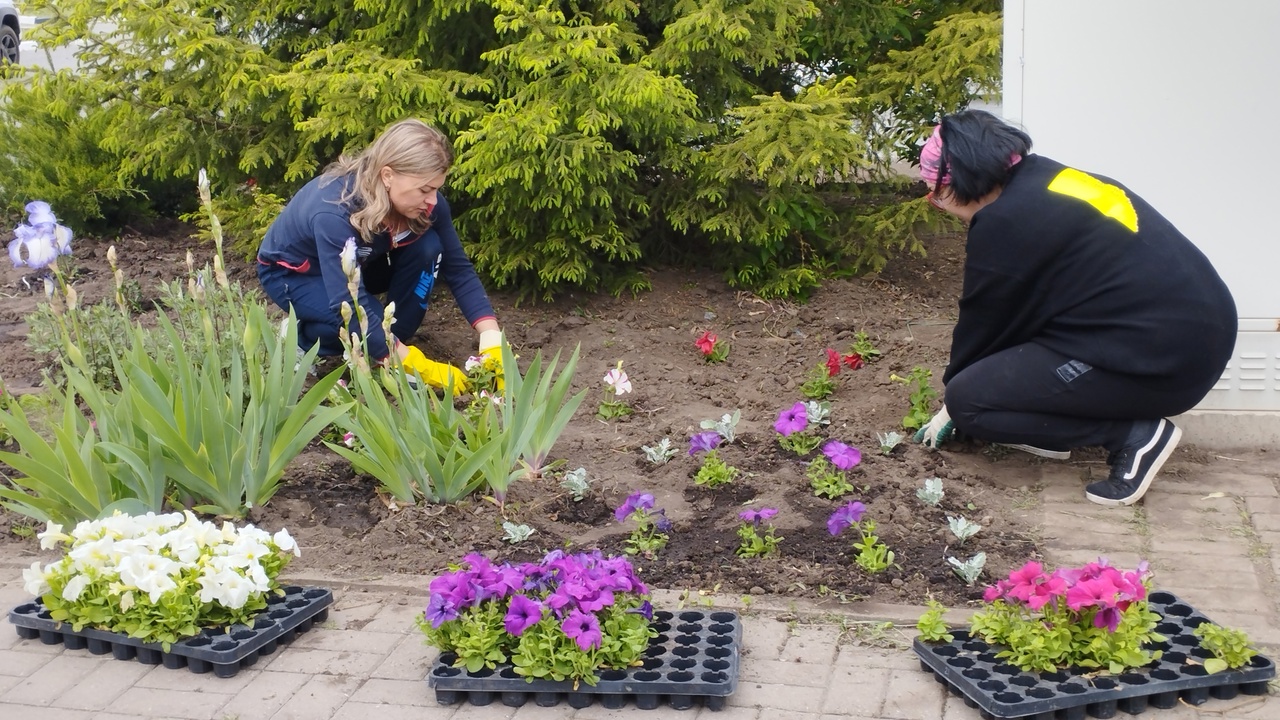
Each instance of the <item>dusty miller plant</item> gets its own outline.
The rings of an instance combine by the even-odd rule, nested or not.
[[[503,521],[502,526],[504,533],[503,540],[513,545],[523,542],[531,537],[536,531],[526,524],[518,524],[508,521]]]
[[[640,446],[643,452],[647,461],[654,465],[662,465],[666,463],[674,457],[679,454],[680,450],[672,445],[669,437],[664,437],[654,446]]]
[[[917,489],[916,494],[917,498],[926,504],[932,506],[938,506],[941,502],[945,494],[943,488],[943,481],[939,478],[925,478],[923,487]]]
[[[572,497],[575,502],[579,502],[583,500],[589,490],[589,484],[586,471],[584,467],[579,468],[565,472],[560,484],[564,488],[570,492]]]
[[[975,535],[982,529],[982,525],[970,521],[962,516],[958,517],[947,516],[947,520],[950,531],[962,545],[970,538]]]
[[[741,410],[735,409],[732,414],[725,413],[720,420],[705,419],[700,422],[700,427],[705,430],[713,430],[721,436],[727,444],[734,442],[736,435],[736,429],[741,419]]]
[[[954,557],[948,556],[948,563],[952,566],[955,573],[969,586],[973,586],[981,574],[986,562],[986,556],[984,552],[978,552],[974,556],[963,562]]]

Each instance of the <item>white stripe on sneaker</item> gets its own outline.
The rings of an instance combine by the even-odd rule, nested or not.
[[[1141,448],[1135,453],[1131,461],[1131,469],[1122,477],[1126,480],[1133,480],[1142,464],[1142,459],[1145,454],[1155,447],[1162,437],[1164,433],[1165,425],[1168,421],[1162,417],[1151,439]]]

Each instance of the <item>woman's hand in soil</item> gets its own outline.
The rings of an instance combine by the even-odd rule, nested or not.
[[[954,423],[944,405],[925,427],[921,428],[915,435],[915,440],[932,449],[936,449],[943,443],[952,439],[955,432]]]

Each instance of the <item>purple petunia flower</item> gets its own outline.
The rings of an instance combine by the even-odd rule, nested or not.
[[[694,456],[701,452],[707,452],[716,448],[720,443],[722,438],[717,432],[711,431],[696,434],[691,437],[689,455]]]
[[[649,600],[645,600],[640,607],[630,610],[627,612],[639,614],[648,620],[652,620],[653,616],[653,607]]]
[[[654,501],[654,497],[651,493],[635,492],[629,496],[624,503],[615,510],[615,517],[618,522],[622,522],[633,512],[637,510],[646,510],[653,507]]]
[[[504,619],[504,627],[509,634],[519,637],[524,631],[538,622],[542,619],[544,611],[542,604],[523,595],[515,595],[511,597],[507,614]]]
[[[774,425],[775,430],[781,435],[786,436],[805,430],[808,424],[806,408],[804,402],[798,402],[790,408],[782,411]]]
[[[667,533],[671,531],[673,527],[673,523],[665,514],[665,509],[660,509],[650,516],[654,523],[655,529],[661,533]]]
[[[822,451],[835,467],[841,470],[850,470],[861,462],[861,450],[836,440],[832,440],[825,444]]]
[[[828,531],[833,536],[837,536],[846,528],[858,523],[865,512],[866,506],[862,503],[855,500],[835,510],[827,522]]]
[[[776,508],[762,508],[758,510],[747,509],[739,513],[739,518],[744,521],[752,523],[754,525],[771,518],[777,515],[778,511]]]
[[[430,622],[433,628],[438,628],[445,622],[456,619],[459,614],[455,606],[442,595],[438,593],[432,593],[427,607],[424,613],[425,619]]]
[[[581,650],[586,651],[600,647],[602,642],[602,635],[597,618],[592,614],[584,613],[578,610],[574,610],[568,614],[562,623],[562,629],[566,636],[575,641]]]

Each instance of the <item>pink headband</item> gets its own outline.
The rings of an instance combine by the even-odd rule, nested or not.
[[[938,172],[942,165],[942,149],[941,126],[938,124],[922,148],[920,155],[920,168],[921,178],[932,188],[938,185]],[[1023,159],[1021,155],[1014,153],[1009,157],[1009,167],[1016,165]],[[941,177],[941,185],[950,185],[952,175],[948,172]]]
[[[932,134],[921,149],[920,158],[920,171],[922,179],[932,188],[939,184],[938,174],[942,164],[942,149],[941,126],[937,125],[934,129]],[[941,184],[945,185],[950,183],[952,177],[947,173],[941,177]]]

